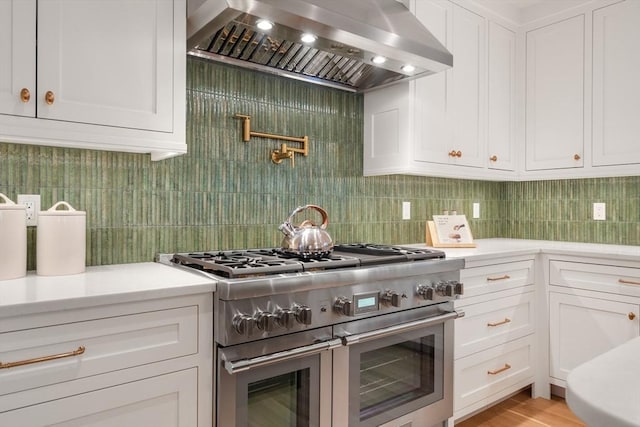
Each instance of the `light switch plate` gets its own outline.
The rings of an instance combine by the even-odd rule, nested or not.
[[[411,203],[409,202],[402,202],[402,218],[403,220],[407,220],[411,219]]]
[[[606,220],[606,204],[604,203],[593,203],[593,219],[596,220]]]
[[[473,205],[473,214],[472,218],[475,219],[481,218],[480,217],[480,203],[476,202],[474,202]]]

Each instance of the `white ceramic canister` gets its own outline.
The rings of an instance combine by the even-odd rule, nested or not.
[[[0,280],[4,280],[24,277],[26,274],[27,244],[26,207],[23,205],[17,205],[5,195],[0,192]]]
[[[68,275],[81,273],[85,271],[86,248],[86,212],[76,210],[66,202],[62,201],[54,204],[49,210],[39,212],[37,236],[37,274],[44,276]],[[68,210],[57,210],[62,206]]]

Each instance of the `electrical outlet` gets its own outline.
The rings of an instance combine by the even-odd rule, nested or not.
[[[596,220],[606,220],[606,204],[604,203],[593,203],[593,219]]]
[[[472,218],[475,219],[481,218],[480,217],[480,203],[474,202],[473,205],[473,214]]]
[[[402,218],[403,220],[407,220],[411,219],[411,203],[409,202],[402,202]]]
[[[37,226],[37,222],[38,214],[40,210],[40,195],[27,194],[29,195],[18,195],[17,204],[26,206],[26,226]]]

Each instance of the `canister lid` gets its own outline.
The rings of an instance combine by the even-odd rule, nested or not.
[[[16,204],[5,195],[2,193],[0,193],[0,200],[4,200],[4,203],[0,203],[0,210],[21,210],[26,211],[26,207],[23,205]]]
[[[73,208],[70,204],[64,201],[60,201],[53,205],[52,207],[45,211],[40,211],[39,214],[41,216],[86,216],[86,211],[78,211]],[[56,209],[60,206],[65,206],[68,210],[60,210]]]

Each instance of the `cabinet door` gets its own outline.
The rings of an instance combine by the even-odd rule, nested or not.
[[[636,0],[628,0],[593,11],[593,166],[640,163],[640,145],[637,140],[640,133],[640,80],[637,73],[640,68],[640,51],[637,44],[640,39],[640,3]]]
[[[56,400],[44,402],[25,402],[25,408],[0,413],[0,425],[32,427],[54,425],[58,427],[73,427],[86,426],[97,427],[130,426],[178,427],[197,426],[197,368],[166,374],[117,386],[105,388]]]
[[[526,170],[537,170],[582,167],[584,154],[584,57],[585,53],[584,16],[581,15],[528,32],[526,38]]]
[[[573,295],[550,292],[550,376],[564,381],[571,370],[581,364],[639,335],[640,331],[638,318],[639,308],[637,304],[632,304]]]
[[[486,163],[484,146],[485,136],[484,104],[486,87],[485,74],[486,55],[485,51],[486,41],[485,35],[486,29],[485,19],[453,3],[453,20],[451,42],[451,51],[454,56],[454,66],[450,71],[451,77],[449,90],[451,94],[451,122],[453,126],[453,141],[450,152],[451,163],[467,166],[484,167]],[[456,155],[451,154],[455,151]]]
[[[90,0],[86,1],[62,0],[38,0],[38,74],[37,117],[66,121],[130,128],[171,132],[173,125],[173,0]],[[46,102],[47,91],[52,93],[53,101]]]
[[[453,137],[449,108],[447,86],[450,79],[451,70],[447,70],[414,81],[414,144],[414,158],[419,161],[447,164],[451,160],[448,155],[453,143]],[[446,1],[431,1],[424,0],[415,2],[415,15],[420,21],[443,44],[450,49],[450,26],[452,18],[451,4]]]
[[[36,86],[35,82],[36,58],[36,0],[0,0],[0,114],[6,114],[22,116],[35,116],[35,104]],[[29,94],[24,101],[20,95],[24,88]]]
[[[416,1],[416,16],[454,55],[454,65],[452,69],[416,80],[415,85],[415,116],[414,131],[416,143],[414,156],[417,161],[484,167],[484,140],[485,124],[482,118],[486,84],[484,80],[485,48],[485,19],[453,3],[438,1]]]
[[[514,154],[515,134],[515,76],[516,42],[515,33],[494,22],[490,22],[488,29],[488,108],[487,113],[488,119],[487,140],[488,168],[493,169],[507,170],[511,171],[515,170],[515,158]]]

